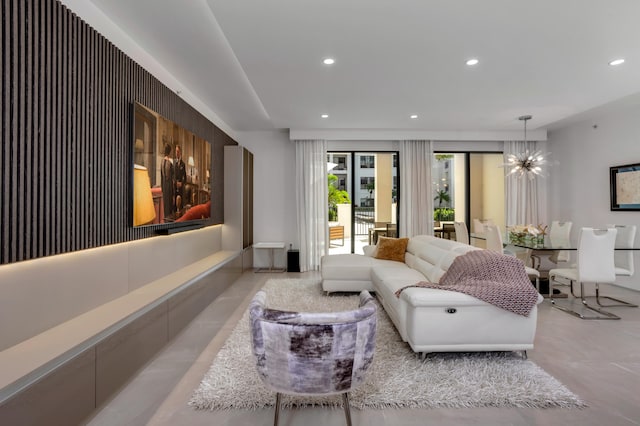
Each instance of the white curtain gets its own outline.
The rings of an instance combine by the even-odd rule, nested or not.
[[[328,249],[327,243],[328,233],[328,212],[327,149],[326,140],[296,140],[296,195],[298,232],[300,240],[300,268],[302,272],[319,269],[322,255],[326,254]]]
[[[400,236],[409,237],[420,235],[433,235],[433,196],[432,191],[431,164],[433,156],[432,142],[423,140],[402,140],[399,145],[400,167],[400,207],[399,216]]]
[[[544,189],[543,176],[537,176],[533,179],[530,179],[526,176],[519,177],[515,175],[510,175],[505,178],[505,193],[506,225],[532,224],[536,225],[544,223],[546,216],[546,198]],[[507,162],[507,154],[517,155],[528,151],[532,153],[542,148],[541,143],[534,141],[505,141],[504,146],[504,161]],[[508,174],[508,169],[504,171]]]

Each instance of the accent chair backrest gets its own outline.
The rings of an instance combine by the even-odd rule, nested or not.
[[[366,371],[373,361],[377,323],[377,306],[372,296],[366,291],[360,292],[360,308],[351,311],[320,313],[291,312],[268,309],[266,305],[266,292],[258,291],[250,306],[250,321],[252,345],[259,376],[266,386],[275,391],[288,394],[323,395],[343,393],[356,387],[364,381]]]

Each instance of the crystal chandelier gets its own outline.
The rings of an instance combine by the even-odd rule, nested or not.
[[[531,180],[538,176],[543,176],[541,167],[547,163],[546,156],[548,153],[545,154],[538,150],[534,152],[527,150],[525,152],[517,154],[508,154],[506,157],[507,162],[503,165],[508,171],[507,176],[511,175],[515,175],[519,178],[526,176]],[[524,121],[524,141],[526,146],[527,138],[526,129],[527,121],[533,117],[530,115],[519,116],[519,120]]]

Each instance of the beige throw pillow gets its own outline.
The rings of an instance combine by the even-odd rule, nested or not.
[[[392,260],[402,262],[405,260],[405,254],[409,239],[407,238],[399,238],[379,237],[377,247],[377,251],[375,257],[378,259]]]

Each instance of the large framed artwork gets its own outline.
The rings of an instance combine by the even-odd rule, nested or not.
[[[133,227],[164,224],[186,225],[182,222],[203,222],[211,216],[211,176],[212,152],[211,143],[139,103],[133,105],[134,115],[134,122],[132,150],[132,187],[132,223]]]
[[[612,211],[629,211],[640,210],[640,163],[627,165],[610,167],[610,198]]]

